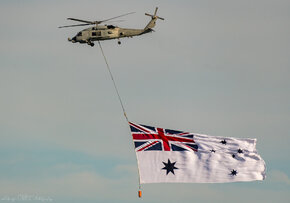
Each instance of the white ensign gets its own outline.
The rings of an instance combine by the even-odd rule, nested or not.
[[[140,183],[163,183],[167,182],[194,183],[217,183],[243,181],[265,180],[265,163],[256,150],[256,139],[244,139],[224,137],[219,137],[166,129],[137,124],[129,122],[135,147],[140,177]]]

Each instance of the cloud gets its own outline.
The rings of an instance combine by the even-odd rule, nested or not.
[[[55,198],[65,197],[76,198],[99,198],[99,197],[107,199],[113,197],[126,199],[126,190],[132,188],[132,178],[120,179],[115,179],[105,178],[101,176],[96,173],[89,171],[81,171],[83,172],[72,173],[61,176],[61,177],[37,179],[33,179],[24,181],[16,180],[5,180],[0,183],[1,195],[29,194],[34,195],[44,195],[49,196]],[[131,185],[128,187],[124,187],[121,185]]]
[[[136,176],[120,178],[106,178],[95,172],[83,170],[83,171],[66,174],[60,177],[55,177],[40,179],[33,179],[23,182],[19,180],[8,180],[0,182],[1,195],[10,195],[25,194],[39,196],[50,197],[56,202],[60,202],[61,199],[66,200],[62,202],[69,202],[70,199],[92,200],[104,202],[106,201],[131,202],[137,201],[138,182]],[[243,202],[247,201],[264,202],[270,202],[279,197],[279,201],[285,201],[289,197],[287,189],[279,190],[269,190],[257,187],[259,185],[263,185],[268,183],[259,181],[254,183],[240,183],[218,184],[146,184],[142,185],[143,195],[142,201],[155,203],[160,202],[175,202],[180,200],[185,201],[192,201],[192,200],[204,202]],[[278,181],[284,183],[286,178],[287,185],[289,182],[289,178],[279,171],[275,171],[269,176]],[[132,165],[121,165],[116,167],[116,171],[124,169],[131,171]],[[67,166],[61,167],[59,168],[67,168]]]
[[[269,172],[269,181],[272,181],[277,183],[281,183],[285,184],[290,185],[290,179],[287,174],[281,171],[277,170],[273,170]]]

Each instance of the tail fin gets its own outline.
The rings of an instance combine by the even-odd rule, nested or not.
[[[157,13],[158,7],[156,7],[154,14],[155,15],[153,15],[146,13],[145,14],[145,15],[150,16],[151,16],[152,19],[150,21],[146,26],[144,29],[144,31],[148,30],[152,30],[153,27],[155,27],[156,21],[158,19],[164,20],[165,19],[156,15]]]

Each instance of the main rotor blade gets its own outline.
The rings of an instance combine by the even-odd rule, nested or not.
[[[158,8],[157,6],[154,13],[154,16],[156,16]]]
[[[125,22],[125,20],[116,20],[112,21],[105,21],[108,23],[116,23]]]
[[[85,23],[94,24],[96,23],[92,21],[88,21],[74,18],[68,18],[66,19],[71,20]]]
[[[111,18],[100,21],[90,21],[84,20],[73,18],[68,18],[66,19],[80,22],[87,23],[85,24],[74,25],[66,26],[62,26],[59,28],[67,27],[82,26],[87,25],[96,24],[96,25],[101,23],[104,22],[114,19],[125,16],[131,14],[135,13],[136,12],[132,12],[128,13],[121,15]]]
[[[145,14],[145,15],[153,17],[153,15],[146,13]]]
[[[131,12],[129,13],[128,13],[121,15],[111,18],[100,21],[96,21],[100,23],[107,21],[121,17],[131,14],[135,13],[136,12]]]
[[[59,28],[63,28],[72,27],[81,26],[92,25],[89,23],[85,23],[87,24],[80,24],[72,25],[62,26],[57,27]]]

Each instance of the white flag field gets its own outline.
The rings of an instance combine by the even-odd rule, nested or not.
[[[257,152],[256,147],[256,139],[223,137],[219,137],[166,129],[137,124],[129,122],[130,127],[135,147],[141,184],[148,183],[164,183],[168,182],[191,183],[218,183],[244,181],[264,180],[266,176],[265,173],[266,167],[264,161]]]

